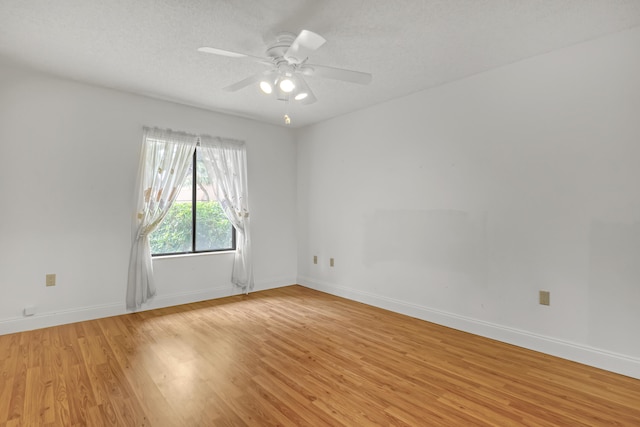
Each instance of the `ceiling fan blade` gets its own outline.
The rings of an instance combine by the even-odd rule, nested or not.
[[[369,84],[372,80],[372,74],[368,73],[320,65],[306,64],[300,70],[302,74],[314,77],[320,77],[343,81],[365,85]]]
[[[216,55],[234,58],[250,58],[262,63],[265,63],[270,66],[273,62],[269,59],[248,54],[237,52],[211,47],[201,47],[197,49],[197,51],[205,53],[215,54]]]
[[[319,35],[309,30],[302,30],[284,54],[285,59],[293,63],[300,63],[308,58],[309,53],[316,50],[326,43],[326,39]]]
[[[264,73],[259,73],[239,81],[223,88],[224,91],[234,92],[239,90],[254,83],[256,83],[260,81]]]
[[[200,52],[209,53],[228,57],[237,58],[248,57],[248,55],[246,54],[235,52],[225,50],[211,47],[201,47],[197,49]]]

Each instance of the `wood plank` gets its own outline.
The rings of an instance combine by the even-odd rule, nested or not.
[[[32,425],[159,426],[205,425],[226,426],[378,426],[528,425],[537,426],[578,425],[640,425],[640,381],[444,327],[297,286],[291,286],[256,293],[15,334],[0,336],[0,427]]]

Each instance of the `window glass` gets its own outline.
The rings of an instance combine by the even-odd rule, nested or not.
[[[193,161],[182,184],[176,200],[163,220],[149,237],[152,255],[162,255],[231,250],[235,249],[235,231],[222,209],[221,205],[216,199],[212,181],[209,176],[202,158],[200,158],[200,150],[196,150]],[[194,163],[196,167],[194,176]]]
[[[196,201],[196,239],[195,243],[197,251],[225,250],[234,247],[232,227],[215,195],[213,183],[208,174],[204,163],[201,157],[200,150],[197,150],[197,158],[196,162],[197,172]]]

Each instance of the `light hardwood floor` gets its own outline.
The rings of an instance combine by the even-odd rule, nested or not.
[[[0,336],[0,426],[257,426],[366,426],[375,425],[406,426],[536,425],[545,426],[616,425],[640,426],[640,381],[421,321],[298,286],[291,286],[257,293],[21,333]]]

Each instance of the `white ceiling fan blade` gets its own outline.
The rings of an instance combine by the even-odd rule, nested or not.
[[[237,52],[211,47],[201,47],[196,50],[199,52],[208,53],[217,55],[222,56],[234,58],[248,58],[256,60],[259,62],[264,63],[271,65],[272,63],[271,59],[256,56],[244,53]]]
[[[309,30],[302,30],[284,54],[285,59],[293,63],[300,63],[307,59],[310,52],[314,51],[321,47],[327,41],[323,37]]]
[[[247,54],[246,54],[235,52],[225,50],[211,47],[201,47],[197,49],[200,52],[208,53],[235,58],[249,57],[248,56]]]
[[[223,88],[223,90],[231,92],[237,91],[243,88],[259,81],[260,81],[263,75],[262,73],[259,73],[239,81],[235,83]]]
[[[296,38],[292,44],[290,48],[297,49],[303,47],[310,50],[316,50],[326,43],[326,39],[318,34],[308,30],[302,30]]]
[[[365,85],[369,84],[372,80],[372,74],[368,73],[320,65],[309,64],[305,64],[301,71],[305,75],[315,77],[320,77],[343,81]]]

